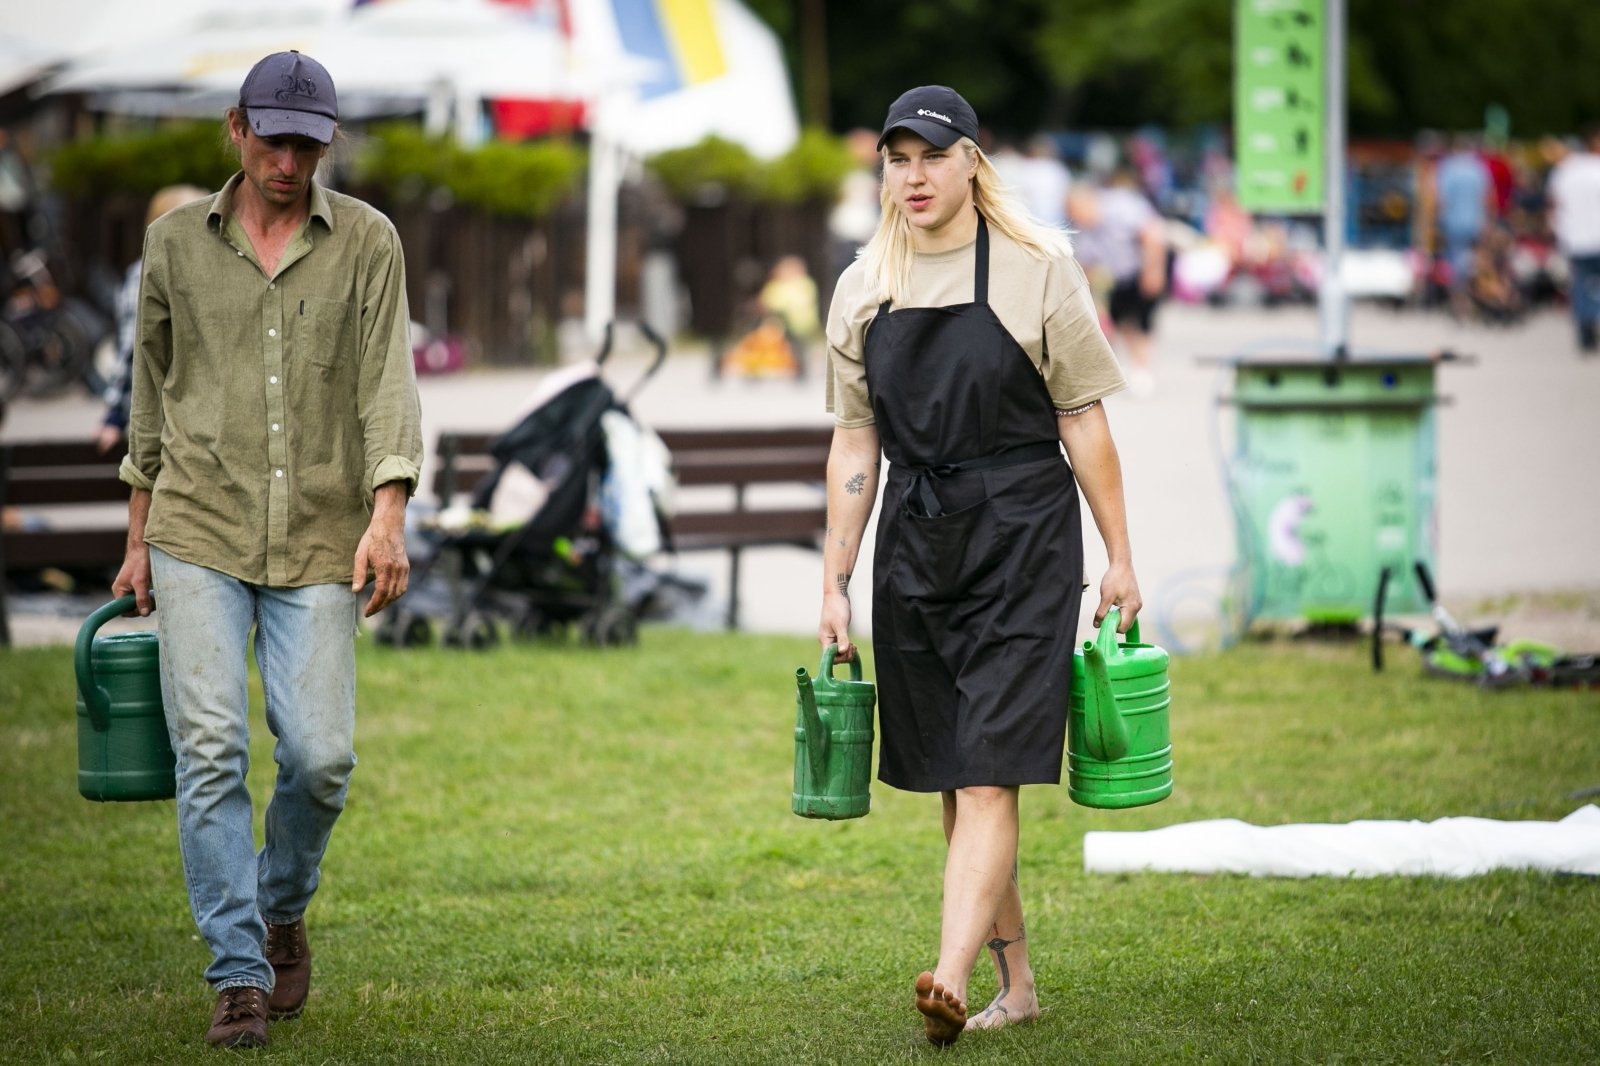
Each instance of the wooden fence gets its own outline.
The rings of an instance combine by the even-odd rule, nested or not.
[[[582,316],[586,256],[584,203],[577,197],[540,220],[494,217],[460,205],[426,202],[394,203],[377,194],[353,190],[392,218],[405,250],[411,316],[432,330],[465,338],[469,361],[483,365],[526,365],[555,359],[555,327],[563,317]],[[638,315],[642,302],[641,283],[645,253],[652,247],[672,247],[691,308],[687,328],[717,342],[745,329],[749,304],[776,258],[790,253],[803,256],[826,304],[832,288],[834,266],[826,224],[828,204],[770,205],[733,200],[674,209],[636,187],[625,188],[619,206],[616,307],[619,317]],[[66,211],[66,237],[78,264],[104,267],[119,275],[141,252],[145,198],[125,195],[70,202]],[[85,278],[92,272],[86,266],[74,274]]]

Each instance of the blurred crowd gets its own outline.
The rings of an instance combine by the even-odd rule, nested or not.
[[[1572,262],[1592,252],[1586,232],[1592,197],[1586,173],[1597,149],[1579,137],[1513,142],[1503,137],[1425,132],[1410,143],[1357,143],[1351,146],[1346,180],[1346,256],[1340,274],[1351,297],[1384,301],[1396,307],[1440,308],[1462,319],[1502,324],[1514,322],[1534,306],[1583,300]],[[1034,137],[1023,150],[1001,142],[992,149],[997,164],[1015,185],[1029,194],[1039,216],[1074,228],[1081,258],[1095,259],[1102,253],[1096,200],[1117,202],[1113,221],[1140,215],[1126,200],[1136,195],[1162,219],[1168,259],[1167,296],[1183,301],[1264,306],[1314,302],[1322,275],[1322,222],[1316,217],[1253,215],[1238,204],[1230,151],[1221,133],[1179,143],[1152,129],[1121,138],[1097,134]],[[1563,172],[1578,183],[1562,211],[1552,191]],[[1117,280],[1125,280],[1131,264],[1116,266]]]
[[[1465,321],[1509,325],[1540,304],[1572,307],[1580,349],[1594,352],[1600,298],[1600,140],[1549,136],[1534,140],[1425,132],[1408,142],[1353,142],[1346,179],[1346,247],[1340,271],[1347,295],[1409,308],[1439,309]],[[1071,228],[1077,254],[1094,286],[1107,333],[1123,358],[1135,392],[1149,389],[1156,310],[1163,299],[1241,307],[1314,302],[1323,273],[1321,219],[1251,214],[1236,199],[1234,169],[1225,130],[1205,130],[1179,137],[1155,128],[1122,135],[1098,132],[1041,133],[1017,142],[996,139],[985,145],[997,169],[1042,221]],[[115,394],[116,275],[74,263],[60,239],[59,211],[23,144],[0,128],[0,407],[25,387],[38,392],[76,380]],[[830,275],[809,276],[805,263],[791,255],[760,266],[771,275],[751,287],[754,306],[743,317],[746,343],[730,354],[724,370],[746,374],[798,374],[820,338],[815,309],[826,304],[834,279],[877,226],[878,159],[872,130],[845,135],[858,164],[844,179],[830,219]],[[1553,190],[1567,185],[1565,211]]]

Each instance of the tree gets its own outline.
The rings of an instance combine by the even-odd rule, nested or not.
[[[826,7],[832,128],[877,127],[892,96],[909,87],[932,82],[954,85],[971,101],[988,127],[1003,135],[1022,135],[1041,128],[1124,128],[1149,123],[1173,125],[1231,120],[1234,0],[932,0],[919,4],[856,0]],[[1411,136],[1421,128],[1466,129],[1482,126],[1485,107],[1495,103],[1508,110],[1515,135],[1571,131],[1600,117],[1600,79],[1589,73],[1600,52],[1600,3],[1595,0],[1347,0],[1349,117],[1352,136]],[[791,72],[801,70],[802,0],[747,0],[785,40]]]

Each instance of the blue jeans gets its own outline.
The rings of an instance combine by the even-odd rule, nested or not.
[[[344,801],[355,758],[353,751],[357,597],[346,584],[277,588],[253,585],[150,548],[160,639],[161,682],[168,730],[176,756],[179,838],[185,879],[194,918],[214,957],[204,976],[217,990],[246,984],[270,992],[275,979],[264,954],[265,922],[284,924],[300,919],[319,882],[319,865]],[[276,786],[266,813],[264,846],[255,852],[251,800],[246,781],[249,760],[247,643],[253,625],[269,730],[275,735]]]
[[[1570,275],[1570,297],[1574,319],[1580,328],[1586,325],[1592,327],[1600,323],[1600,254],[1569,257]]]

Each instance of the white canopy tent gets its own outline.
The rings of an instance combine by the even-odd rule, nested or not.
[[[160,90],[208,97],[235,93],[253,63],[268,52],[296,49],[316,58],[332,72],[342,104],[373,98],[423,103],[436,130],[449,125],[468,143],[481,139],[480,104],[486,98],[593,99],[613,81],[640,76],[601,16],[607,0],[567,0],[585,14],[585,31],[569,37],[511,7],[482,0],[396,0],[350,8],[348,0],[305,0],[285,6],[249,1],[199,11],[183,28],[76,59],[45,88],[49,92],[115,92]]]
[[[26,3],[15,0],[6,4],[4,18],[0,20],[0,93],[27,87],[63,64],[138,42],[184,31],[203,12],[218,5],[216,0],[165,0],[150,4],[119,0],[51,0],[41,3]],[[325,8],[330,11],[349,6],[349,0],[287,0],[283,7],[300,11],[307,7]]]

